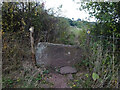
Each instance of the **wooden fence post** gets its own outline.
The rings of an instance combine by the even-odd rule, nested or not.
[[[32,27],[28,30],[30,30],[30,35],[31,45],[32,57],[33,65],[36,65],[36,59],[35,54],[34,41],[33,32],[34,34],[34,27]]]
[[[87,45],[89,49],[90,41],[90,30],[87,30],[87,41],[86,39],[87,43],[86,42]]]

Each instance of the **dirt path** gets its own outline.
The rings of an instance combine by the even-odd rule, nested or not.
[[[61,73],[54,70],[55,71],[50,71],[50,69],[48,73],[47,70],[48,69],[42,68],[44,69],[40,68],[37,68],[32,66],[32,64],[28,62],[24,62],[22,69],[23,67],[23,69],[19,71],[13,72],[12,72],[8,75],[7,75],[3,78],[5,79],[4,86],[4,87],[19,88],[70,88],[74,86],[75,82],[74,80],[79,80],[79,79],[82,75],[85,76],[86,71],[85,73],[81,71],[77,72],[73,74],[59,74]],[[71,84],[71,85],[69,84],[70,82]],[[80,86],[79,84],[78,86]]]
[[[67,84],[67,80],[65,76],[60,74],[55,73],[52,73],[48,74],[48,75],[46,79],[46,81],[51,82],[49,83],[53,83],[53,88],[69,88],[69,86]]]

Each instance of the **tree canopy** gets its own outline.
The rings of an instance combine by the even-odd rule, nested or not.
[[[120,2],[94,2],[86,3],[84,2],[80,5],[83,6],[79,9],[83,9],[89,11],[89,13],[90,15],[95,17],[97,20],[97,22],[95,30],[94,29],[95,34],[100,35],[112,35],[113,31],[114,32],[116,37],[120,37],[120,27],[119,29],[120,23]]]

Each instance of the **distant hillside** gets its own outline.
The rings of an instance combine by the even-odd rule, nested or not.
[[[82,19],[72,20],[68,18],[60,17],[61,18],[68,22],[70,26],[77,27],[77,28],[86,29],[90,27],[91,26],[95,25],[95,22],[91,22],[80,20]]]

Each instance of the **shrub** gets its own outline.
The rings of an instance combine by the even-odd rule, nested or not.
[[[84,44],[83,46],[86,52],[84,54],[84,60],[82,64],[88,66],[87,67],[88,71],[89,69],[89,73],[90,75],[88,76],[92,76],[90,78],[90,83],[88,84],[92,84],[84,87],[86,87],[91,86],[95,88],[99,88],[108,87],[114,88],[118,87],[117,78],[118,78],[117,73],[118,75],[118,64],[120,63],[116,63],[117,61],[117,57],[114,52],[110,52],[112,51],[108,49],[109,48],[104,49],[104,46],[102,41],[99,41],[95,42],[91,42],[89,45],[89,49],[88,46]],[[85,80],[84,84],[87,83]],[[86,63],[87,61],[88,64],[86,65]]]

